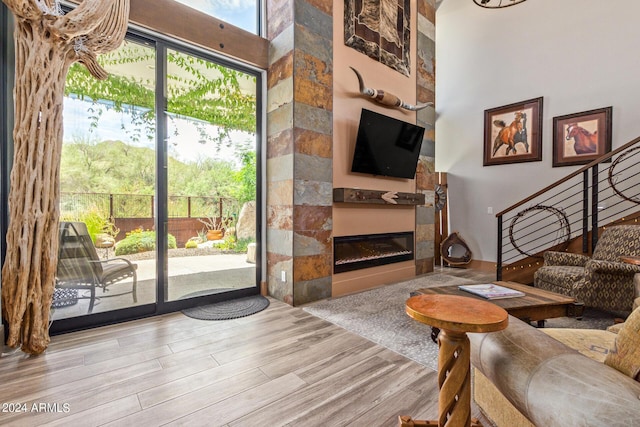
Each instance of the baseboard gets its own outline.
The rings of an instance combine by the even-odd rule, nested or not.
[[[266,281],[261,281],[260,284],[260,294],[265,297],[268,296],[268,287]]]
[[[472,260],[465,266],[468,268],[481,271],[483,272],[494,273],[496,272],[496,262],[477,260]]]

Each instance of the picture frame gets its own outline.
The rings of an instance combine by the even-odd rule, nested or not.
[[[390,0],[382,2],[377,2],[375,8],[361,0],[345,0],[344,27],[344,44],[358,51],[406,76],[410,76],[411,34],[411,2],[407,0]],[[387,19],[392,16],[397,18]]]
[[[543,96],[515,103],[485,110],[484,115],[484,157],[483,166],[539,161],[542,161],[542,126]]]
[[[553,117],[553,167],[580,165],[587,164],[599,157],[611,151],[612,145],[612,106],[555,117]]]

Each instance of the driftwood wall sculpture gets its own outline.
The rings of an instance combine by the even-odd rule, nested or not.
[[[66,15],[62,14],[56,0],[2,0],[15,17],[15,84],[14,89],[15,123],[13,134],[14,154],[9,201],[9,222],[6,257],[2,270],[2,315],[8,321],[9,333],[6,345],[13,347],[20,345],[25,353],[40,354],[47,348],[49,341],[48,326],[51,302],[54,288],[58,253],[59,187],[59,170],[63,131],[62,113],[65,79],[70,65],[77,61],[85,65],[92,75],[99,79],[106,79],[107,73],[96,61],[96,54],[109,52],[120,46],[126,33],[129,14],[129,0],[85,0],[75,9]]]

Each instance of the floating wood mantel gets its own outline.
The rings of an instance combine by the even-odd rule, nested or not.
[[[389,191],[371,190],[351,188],[333,188],[333,202],[350,203],[377,204],[390,205],[425,205],[425,195],[421,193],[410,193]]]

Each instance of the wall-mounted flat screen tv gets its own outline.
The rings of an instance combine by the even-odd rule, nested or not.
[[[417,125],[409,123],[362,108],[351,171],[382,176],[405,178],[411,179],[415,176],[417,164],[425,129]]]

